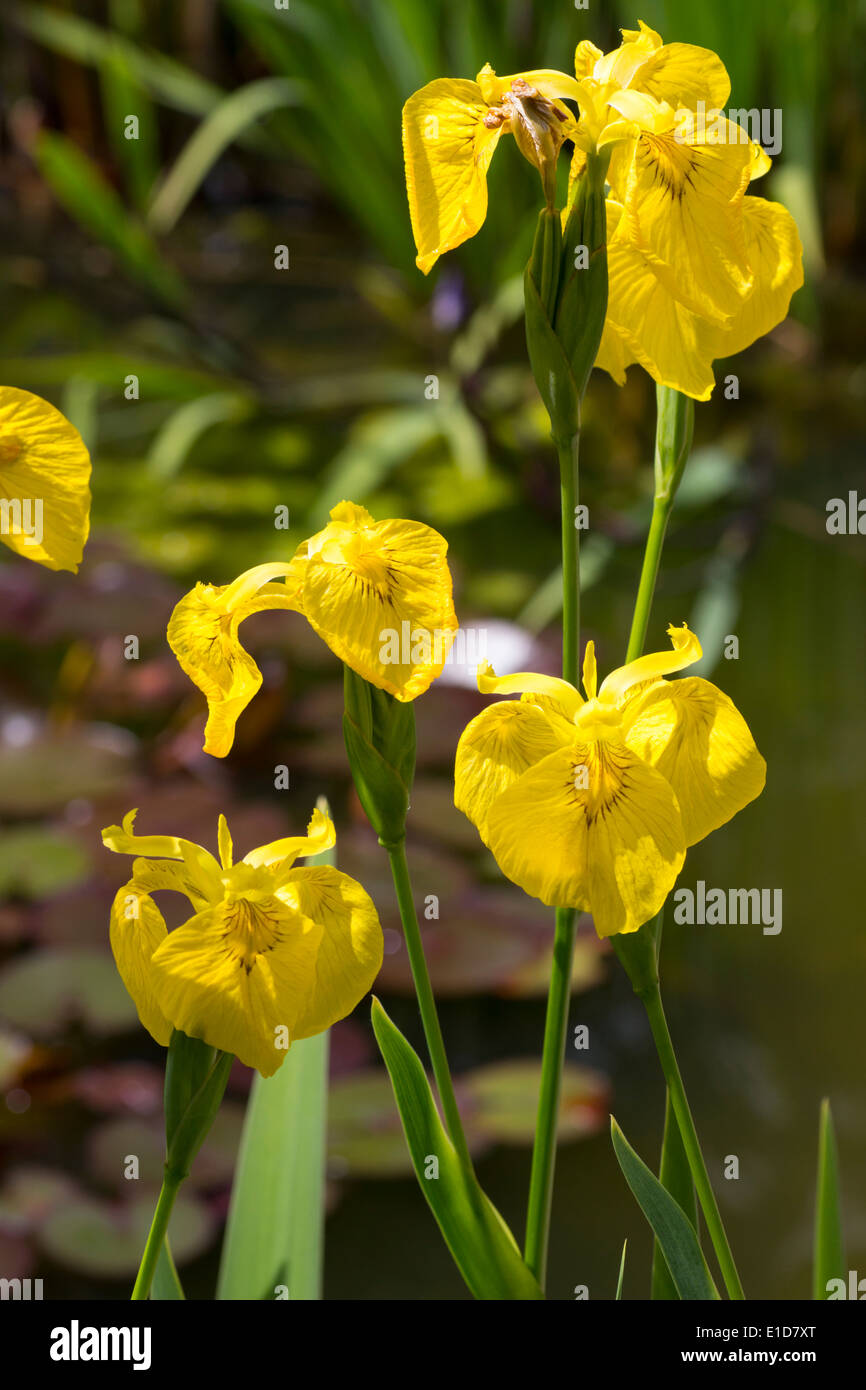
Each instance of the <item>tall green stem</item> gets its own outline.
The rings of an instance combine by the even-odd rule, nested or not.
[[[656,497],[653,505],[652,518],[644,554],[639,587],[634,610],[626,658],[626,663],[638,658],[643,652],[665,537],[673,502],[673,497]]]
[[[173,1206],[183,1179],[166,1171],[157,1205],[131,1297],[131,1301],[145,1301],[149,1298],[151,1287],[162,1248],[164,1243]]]
[[[528,1202],[525,1253],[526,1262],[543,1289],[545,1283],[556,1152],[557,1126],[570,999],[577,913],[572,909],[556,909],[553,961],[546,1016],[539,1098]],[[579,534],[577,527],[579,436],[577,431],[568,444],[558,446],[561,483],[563,586],[563,678],[577,686],[579,671],[580,632]]]
[[[733,1300],[741,1300],[745,1297],[703,1157],[673,1046],[664,1011],[659,987],[657,982],[652,988],[641,992],[676,1119],[708,1230],[719,1264],[729,1297]]]
[[[558,446],[560,472],[562,553],[563,569],[563,639],[562,670],[563,678],[576,686],[579,678],[580,606],[579,532],[576,523],[576,509],[579,498],[579,431],[568,444]]]
[[[418,1002],[434,1075],[450,1137],[461,1159],[471,1172],[472,1163],[461,1120],[452,1081],[434,997],[429,977],[412,890],[404,842],[386,846],[388,854]]]

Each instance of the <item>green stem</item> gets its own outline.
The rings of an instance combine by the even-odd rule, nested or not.
[[[149,1297],[151,1288],[157,1265],[165,1240],[171,1212],[183,1178],[166,1171],[157,1205],[131,1297],[131,1301],[146,1301]]]
[[[643,652],[666,531],[672,508],[673,498],[668,496],[657,496],[654,500],[651,523],[644,554],[639,586],[632,622],[626,657],[626,664],[637,659]]]
[[[472,1172],[472,1163],[457,1104],[432,988],[429,977],[412,890],[404,842],[386,847],[388,854],[418,1002],[434,1075],[448,1130],[456,1151],[468,1169]]]
[[[658,982],[640,993],[644,1003],[685,1151],[707,1227],[729,1297],[733,1300],[741,1300],[745,1297],[701,1150],[664,1012]]]
[[[563,581],[563,641],[562,674],[564,679],[577,687],[579,678],[580,610],[579,534],[576,524],[576,510],[579,495],[578,474],[579,446],[579,431],[568,444],[558,446],[561,484],[561,518]]]
[[[540,1087],[527,1214],[525,1260],[543,1289],[545,1284],[556,1151],[557,1127],[570,998],[577,915],[573,909],[556,909],[554,950],[545,1026]],[[579,537],[576,521],[578,490],[579,431],[567,444],[558,446],[561,483],[562,554],[563,566],[563,677],[576,687],[579,677],[580,625]]]
[[[539,1099],[527,1215],[525,1261],[543,1289],[545,1283],[556,1150],[557,1126],[571,987],[572,964],[576,926],[576,912],[572,909],[556,909],[554,955],[546,1018]]]

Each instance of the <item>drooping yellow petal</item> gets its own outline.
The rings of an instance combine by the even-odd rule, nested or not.
[[[624,236],[617,234],[610,241],[608,249],[609,298],[605,327],[596,365],[609,372],[619,384],[623,384],[627,367],[637,362],[655,381],[699,400],[709,400],[715,383],[712,365],[713,353],[707,324],[671,294],[667,284],[658,278],[646,257]]]
[[[763,791],[767,767],[743,718],[730,698],[709,682],[699,677],[684,677],[678,680],[656,682],[627,702],[623,710],[624,739],[631,750],[655,768],[669,781],[679,801],[686,844],[693,845],[730,819]]]
[[[696,635],[684,624],[678,627],[672,624],[666,629],[672,645],[672,651],[644,655],[620,668],[615,669],[603,680],[599,693],[599,699],[608,703],[619,704],[628,690],[641,682],[659,679],[695,663],[702,658],[702,648]]]
[[[280,899],[288,903],[306,918],[323,926],[316,955],[314,980],[305,997],[303,1008],[295,1020],[294,1037],[300,1039],[320,1033],[350,1013],[371,987],[381,967],[383,955],[383,934],[375,906],[359,883],[332,867],[317,866],[294,869],[278,893]]]
[[[753,283],[743,234],[741,203],[752,162],[749,138],[730,122],[722,122],[722,130],[690,131],[681,127],[642,132],[632,154],[616,146],[611,160],[610,181],[624,205],[624,233],[631,244],[645,256],[656,276],[676,299],[703,317],[722,324],[740,308]]]
[[[556,749],[574,741],[574,726],[563,717],[549,714],[527,700],[499,702],[489,707],[469,723],[458,742],[455,766],[455,805],[475,824],[483,841],[487,843],[487,816],[493,802],[525,772]]]
[[[504,875],[548,905],[592,911],[599,936],[634,931],[659,910],[683,863],[685,850],[678,805],[671,787],[659,773],[636,757],[624,744],[605,739],[558,750],[534,766],[495,800],[488,813],[489,845]]]
[[[90,494],[89,485],[91,466],[88,451],[78,431],[53,405],[28,391],[0,386],[0,539],[14,551],[51,569],[77,572],[89,531]]]
[[[501,133],[502,125],[485,126],[484,119],[489,109],[478,84],[470,81],[438,78],[412,95],[403,108],[403,145],[408,199],[419,268],[427,275],[440,255],[455,248],[474,235],[484,223],[487,210],[487,171]]]
[[[166,924],[160,912],[140,883],[132,880],[119,890],[114,899],[110,919],[110,941],[116,964],[124,984],[135,1004],[141,1023],[160,1045],[168,1047],[173,1027],[163,1012],[151,965],[153,954],[167,937]]]
[[[240,897],[211,906],[168,935],[151,960],[153,976],[161,1007],[175,1028],[231,1054],[268,1077],[281,1065],[315,979],[315,963],[323,928],[272,895],[260,892],[254,897]]]
[[[447,562],[447,542],[431,527],[409,520],[374,521],[363,509],[344,502],[331,513],[332,522],[306,543],[306,558],[301,597],[303,614],[334,653],[363,678],[404,702],[423,693],[444,668],[458,625],[453,605],[451,577]]]
[[[243,863],[257,867],[278,865],[282,868],[289,868],[296,858],[318,855],[332,848],[336,842],[335,827],[330,817],[317,807],[313,811],[305,836],[287,837],[251,851],[244,858]]]
[[[229,585],[221,587],[200,583],[177,604],[171,616],[167,631],[168,642],[182,669],[204,694],[208,703],[208,717],[203,750],[216,757],[225,757],[231,749],[237,720],[261,686],[262,676],[257,665],[240,643],[238,629],[241,622],[253,613],[273,609],[300,610],[296,584],[287,585],[271,583],[277,576],[298,573],[290,564],[273,563],[256,566]]]
[[[703,334],[704,349],[716,357],[725,357],[739,352],[767,333],[787,316],[792,295],[804,284],[802,247],[794,219],[782,205],[755,197],[746,197],[742,204],[747,258],[754,275],[754,288],[733,318],[722,327],[707,326]]]

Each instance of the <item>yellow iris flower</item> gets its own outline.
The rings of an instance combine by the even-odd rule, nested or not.
[[[642,22],[638,30],[624,30],[621,46],[606,55],[588,40],[576,47],[574,79],[551,70],[498,79],[488,66],[471,82],[440,78],[411,96],[403,111],[403,139],[408,197],[419,266],[426,274],[441,254],[460,245],[479,230],[487,213],[487,170],[502,130],[513,131],[522,150],[542,169],[550,205],[556,159],[564,139],[573,141],[569,204],[588,154],[610,147],[608,222],[609,303],[597,364],[622,385],[628,365],[639,363],[658,382],[704,401],[714,387],[712,361],[741,351],[785,318],[793,294],[803,283],[802,249],[793,217],[779,204],[745,195],[750,182],[770,169],[771,161],[743,128],[721,116],[731,92],[724,63],[710,50],[684,43],[663,44],[661,36]],[[579,120],[563,104],[563,98],[578,104]]]
[[[499,79],[488,63],[473,82],[460,79],[437,79],[410,96],[403,109],[402,131],[407,188],[412,226],[418,253],[416,263],[426,275],[441,255],[455,248],[476,234],[487,216],[487,171],[502,133],[513,134],[522,153],[539,168],[551,206],[556,161],[564,139],[576,137],[576,122],[561,98],[578,99],[578,83],[567,74],[551,70],[535,70]]]
[[[119,973],[136,1005],[141,1022],[158,1043],[167,1047],[174,1028],[231,1054],[268,1077],[280,1067],[290,1042],[322,1032],[349,1013],[372,985],[382,963],[383,936],[374,904],[358,882],[330,866],[293,867],[295,859],[321,853],[335,845],[334,825],[322,811],[314,811],[306,837],[288,837],[252,851],[237,865],[225,817],[219,816],[219,863],[205,848],[176,837],[134,834],[135,810],[101,833],[107,849],[136,856],[131,880],[116,894],[111,913],[111,943]],[[179,891],[188,899],[194,915],[170,934],[151,894],[163,890]]]
[[[712,360],[740,352],[786,317],[792,295],[803,284],[802,249],[794,220],[782,205],[745,195],[750,182],[766,173],[772,161],[742,128],[721,115],[730,94],[730,79],[720,59],[708,50],[685,44],[664,44],[659,35],[642,23],[638,31],[625,31],[620,49],[605,55],[586,41],[577,47],[576,70],[582,89],[592,88],[600,105],[608,104],[615,124],[627,113],[634,123],[633,135],[613,148],[609,169],[608,232],[609,295],[607,317],[597,363],[622,384],[629,364],[640,363],[656,381],[702,401],[710,397],[714,384]],[[584,153],[577,147],[572,170],[572,184],[584,165]]]
[[[479,668],[478,687],[484,693],[523,693],[521,700],[497,702],[472,720],[461,737],[456,756],[455,803],[473,822],[506,876],[547,905],[591,912],[600,937],[635,931],[661,908],[684,862],[686,849],[732,817],[764,789],[766,765],[741,714],[727,696],[703,678],[662,679],[701,659],[699,640],[685,625],[668,629],[673,651],[644,656],[613,672],[598,686],[593,642],[588,642],[582,671],[586,699],[565,680],[527,672],[498,679],[487,664]]]
[[[404,702],[420,696],[443,669],[457,626],[445,538],[424,524],[406,520],[375,521],[363,507],[344,501],[332,510],[330,524],[299,546],[292,560],[258,565],[225,587],[200,583],[175,607],[167,629],[168,641],[183,670],[206,696],[209,712],[203,749],[214,756],[225,757],[232,746],[236,721],[261,686],[261,672],[239,641],[238,627],[246,616],[269,609],[286,609],[302,613],[331,650],[360,676]]]
[[[77,571],[89,530],[90,493],[89,484],[91,468],[89,453],[78,431],[52,404],[29,392],[3,385],[0,389],[0,539],[17,553],[54,570]]]

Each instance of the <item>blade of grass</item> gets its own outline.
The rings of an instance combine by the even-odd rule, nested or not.
[[[156,234],[165,234],[175,226],[202,183],[225,150],[241,136],[242,132],[275,109],[298,102],[300,89],[297,85],[281,78],[263,78],[247,84],[227,97],[204,119],[185,146],[155,194],[147,218],[150,227]]]
[[[813,1269],[813,1298],[820,1301],[828,1299],[828,1282],[837,1279],[846,1281],[847,1273],[842,1222],[838,1154],[829,1099],[822,1100],[820,1111]]]

